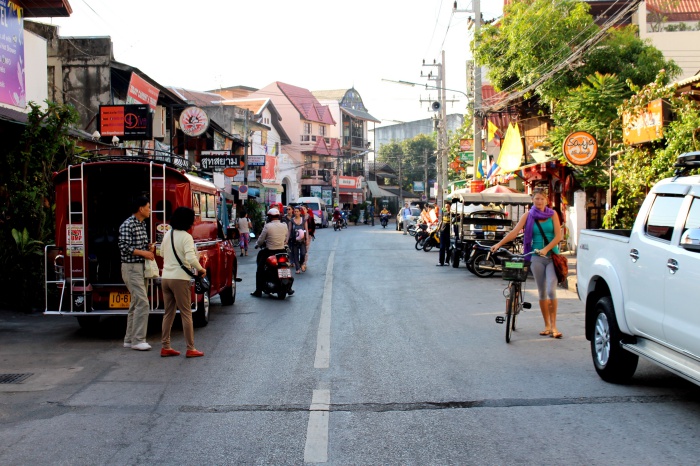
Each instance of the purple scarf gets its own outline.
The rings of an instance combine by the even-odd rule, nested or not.
[[[524,254],[527,254],[532,251],[533,235],[534,221],[544,220],[550,218],[554,215],[555,211],[546,205],[544,212],[538,209],[533,204],[528,213],[528,215],[524,229],[524,236],[523,240],[524,244]]]

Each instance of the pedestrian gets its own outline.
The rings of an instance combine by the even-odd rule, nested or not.
[[[301,268],[302,272],[306,271],[308,267],[309,253],[311,243],[314,238],[315,240],[315,232],[316,226],[313,212],[305,206],[303,206],[302,214],[305,211],[305,216],[307,228],[306,251],[305,259],[303,263]]]
[[[374,208],[373,204],[370,203],[368,206],[368,213],[369,221],[371,222],[371,226],[374,226]]]
[[[248,256],[248,248],[250,241],[250,232],[252,228],[252,222],[248,216],[247,212],[243,211],[242,210],[241,215],[237,220],[237,227],[240,235],[239,242],[241,250],[241,255]]]
[[[162,324],[161,357],[179,356],[180,352],[171,348],[171,330],[177,309],[179,309],[186,346],[186,358],[201,357],[205,354],[194,347],[194,334],[191,305],[192,307],[190,275],[182,268],[196,269],[198,275],[206,276],[206,269],[200,265],[192,236],[188,232],[193,226],[195,219],[194,210],[186,207],[179,207],[173,212],[170,222],[170,231],[164,236],[161,246],[160,252],[163,258],[163,268],[161,283],[165,309]]]
[[[539,302],[540,309],[544,320],[545,328],[539,335],[561,338],[563,334],[557,330],[556,322],[558,303],[556,295],[557,278],[554,265],[550,256],[551,252],[559,253],[558,245],[562,238],[560,219],[554,210],[547,206],[547,198],[542,190],[536,188],[533,193],[533,205],[520,219],[516,226],[500,241],[490,248],[494,253],[501,245],[513,240],[521,230],[524,230],[523,244],[525,255],[532,251],[537,254],[530,256],[531,260],[530,266],[538,288]],[[543,238],[553,238],[548,242]]]
[[[404,205],[404,207],[401,211],[402,221],[403,231],[403,235],[407,235],[407,231],[411,217],[411,210],[407,201]]]
[[[450,226],[451,222],[450,215],[450,210],[451,204],[449,202],[445,204],[440,222],[438,227],[440,243],[439,256],[439,262],[436,266],[445,266],[449,262],[450,232]]]
[[[297,274],[301,273],[302,267],[306,258],[306,247],[307,239],[306,228],[306,223],[304,219],[301,215],[301,210],[298,206],[293,209],[294,215],[289,224],[289,238],[288,242],[291,252],[291,260],[296,270]]]
[[[288,227],[293,217],[293,208],[290,206],[288,206],[282,211],[286,214],[280,219],[282,223],[285,223]]]
[[[264,227],[257,241],[258,246],[266,245],[260,251],[257,256],[256,283],[256,290],[250,294],[255,297],[262,297],[262,291],[264,288],[264,265],[267,258],[279,252],[285,251],[285,246],[288,243],[289,231],[287,226],[280,222],[280,213],[278,209],[273,207],[267,211],[269,221]],[[289,290],[289,295],[293,294],[293,290]]]
[[[147,293],[144,265],[144,260],[154,260],[155,245],[149,242],[148,230],[145,221],[151,214],[150,200],[143,195],[134,200],[132,208],[133,214],[122,223],[119,229],[118,241],[120,252],[122,278],[130,294],[130,304],[127,316],[127,326],[123,344],[123,347],[141,351],[151,350],[151,346],[146,342],[150,303]]]

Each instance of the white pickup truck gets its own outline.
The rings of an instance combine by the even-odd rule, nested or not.
[[[700,386],[700,176],[684,176],[689,169],[700,168],[700,151],[681,155],[676,164],[677,176],[657,183],[644,201],[631,230],[582,230],[580,236],[577,255],[577,289],[579,297],[585,304],[585,336],[591,343],[591,352],[596,372],[606,381],[620,383],[628,381],[633,375],[641,356]]]

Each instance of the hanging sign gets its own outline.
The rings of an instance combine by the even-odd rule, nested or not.
[[[473,151],[474,145],[474,139],[460,139],[460,151],[465,152],[469,152]]]
[[[239,166],[240,159],[238,155],[234,155],[229,151],[224,150],[222,151],[201,151],[200,162],[202,169],[222,168],[235,167]]]
[[[235,168],[229,167],[228,167],[223,170],[223,174],[228,177],[235,177],[238,172]]]
[[[593,161],[597,154],[598,146],[597,142],[591,134],[583,131],[578,131],[568,135],[563,144],[563,152],[567,160],[574,165],[586,165]]]
[[[209,119],[205,111],[200,108],[195,106],[191,106],[183,110],[179,118],[180,129],[188,136],[195,137],[202,135],[209,128]]]
[[[266,162],[265,155],[248,155],[247,158],[248,162],[248,166],[265,166]]]

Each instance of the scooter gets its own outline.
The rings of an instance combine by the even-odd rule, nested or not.
[[[283,300],[289,295],[295,294],[292,288],[294,280],[292,273],[292,266],[289,255],[289,248],[285,245],[285,251],[277,253],[268,257],[265,261],[263,272],[264,276],[264,286],[261,291],[266,294],[277,294],[278,299]],[[255,248],[266,249],[264,244],[261,246],[256,245]]]
[[[416,242],[415,245],[416,250],[422,249],[426,240],[430,234],[427,228],[427,224],[419,224],[414,237]]]
[[[389,214],[380,214],[380,222],[383,228],[386,228],[387,225],[389,220]]]
[[[343,227],[343,221],[342,217],[340,217],[333,221],[333,225],[334,231],[340,231]]]
[[[472,245],[472,251],[469,258],[467,259],[466,266],[469,271],[482,278],[492,276],[496,272],[502,271],[502,259],[497,255],[491,254],[490,248],[494,243],[484,243],[477,241]]]

